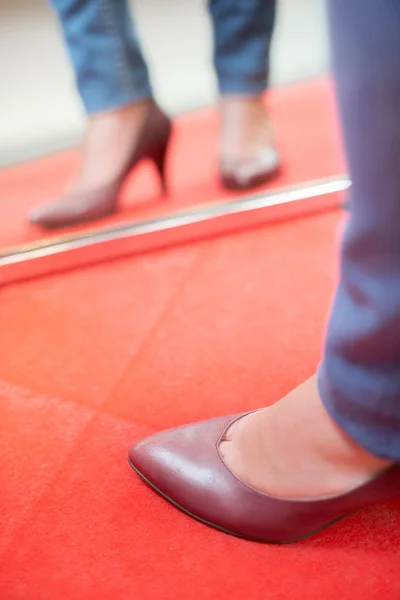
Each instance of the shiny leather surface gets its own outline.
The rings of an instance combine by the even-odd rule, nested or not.
[[[323,528],[335,520],[369,504],[400,496],[400,466],[393,467],[372,481],[346,494],[329,499],[314,501],[296,501],[279,499],[257,491],[238,480],[223,463],[218,450],[220,441],[225,431],[242,414],[235,417],[223,417],[162,432],[144,440],[132,448],[129,455],[130,462],[137,472],[168,499],[193,516],[230,533],[251,539],[270,542],[285,542],[303,538]]]

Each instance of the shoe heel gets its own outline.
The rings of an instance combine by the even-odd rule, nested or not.
[[[167,180],[166,173],[166,164],[169,145],[170,139],[170,134],[163,143],[154,151],[152,156],[152,160],[157,172],[159,177],[161,190],[165,196],[168,192]]]

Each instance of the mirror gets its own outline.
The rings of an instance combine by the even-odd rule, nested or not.
[[[83,236],[124,224],[137,224],[189,210],[195,211],[207,204],[229,201],[260,191],[276,192],[288,186],[300,186],[312,180],[325,180],[344,172],[329,74],[324,7],[323,0],[279,0],[271,53],[271,79],[266,101],[272,119],[282,167],[279,175],[254,190],[231,191],[223,188],[219,181],[219,131],[217,83],[212,66],[212,37],[206,1],[182,0],[136,0],[132,6],[143,49],[150,69],[155,94],[161,106],[175,118],[175,129],[168,158],[169,195],[161,195],[151,164],[143,164],[128,177],[122,189],[118,212],[105,218],[56,230],[40,228],[29,223],[28,214],[32,208],[62,195],[80,160],[78,145],[85,127],[85,120],[75,88],[71,69],[56,16],[44,0],[0,0],[0,56],[7,59],[0,62],[1,93],[0,101],[0,252],[2,256],[20,252],[26,244],[49,245],[59,243],[61,236]]]

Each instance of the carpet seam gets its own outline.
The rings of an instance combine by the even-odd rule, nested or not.
[[[183,277],[180,283],[176,288],[170,299],[166,304],[164,308],[161,312],[158,319],[154,323],[151,329],[138,350],[135,356],[123,370],[120,375],[115,381],[110,391],[103,402],[98,406],[103,406],[110,399],[124,377],[128,369],[132,369],[132,363],[137,360],[141,353],[150,343],[150,337],[154,334],[164,321],[167,315],[175,304],[179,295],[186,287],[193,276],[194,270],[198,268],[201,263],[203,263],[206,258],[212,250],[210,242],[205,241],[205,247],[201,248],[194,259],[192,264]],[[141,422],[142,425],[151,429],[156,429],[154,426],[144,422]],[[108,414],[116,414],[109,411],[103,411]]]
[[[96,417],[103,415],[112,417],[117,421],[131,425],[135,425],[140,427],[144,427],[152,432],[156,431],[155,427],[135,420],[131,421],[120,417],[108,410],[104,410],[102,406],[108,400],[126,372],[128,365],[122,371],[116,382],[111,388],[110,392],[106,396],[104,402],[93,408],[88,407],[75,400],[66,400],[62,398],[49,396],[45,394],[39,394],[42,398],[66,404],[71,404],[80,408],[86,409],[92,413],[87,423],[77,437],[72,450],[66,456],[59,468],[49,480],[44,489],[33,502],[25,518],[7,543],[0,555],[3,556],[7,553],[10,547],[17,540],[21,533],[28,524],[33,512],[40,503],[43,497],[64,468],[65,464],[84,442],[84,436]],[[206,246],[199,249],[179,283],[150,328],[134,356],[129,363],[130,366],[133,360],[139,355],[142,349],[146,344],[149,337],[159,326],[175,302],[177,297],[184,288],[193,275],[193,271],[203,260],[205,255],[208,251],[210,247]],[[10,388],[16,391],[24,392],[28,394],[35,395],[30,389],[10,383],[6,383]]]
[[[0,557],[4,557],[7,553],[12,545],[14,545],[26,527],[28,526],[34,512],[40,504],[47,492],[63,470],[66,464],[85,442],[85,435],[88,429],[91,427],[97,416],[93,410],[88,420],[88,421],[76,438],[76,440],[71,451],[67,453],[60,466],[49,479],[43,490],[34,500],[31,504],[29,510],[20,525],[16,528],[15,533],[11,535],[10,539],[6,544],[0,554]],[[128,421],[114,416],[115,420],[124,423],[141,427],[145,427],[153,433],[156,430],[140,423]],[[100,411],[100,414],[108,414]],[[60,401],[64,403],[67,401]]]

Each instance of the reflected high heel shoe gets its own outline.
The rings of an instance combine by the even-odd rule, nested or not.
[[[223,417],[158,433],[140,442],[132,448],[129,454],[130,465],[142,479],[167,500],[190,516],[207,525],[229,534],[250,540],[274,543],[285,543],[302,539],[314,534],[347,515],[371,504],[400,498],[400,465],[394,465],[364,484],[345,493],[314,500],[286,500],[259,491],[240,481],[227,467],[223,461],[219,447],[231,425],[245,415]]]
[[[124,167],[120,173],[112,182],[96,189],[69,194],[49,204],[34,209],[29,216],[30,222],[46,229],[62,227],[92,221],[114,213],[118,207],[118,198],[121,187],[129,173],[143,160],[149,160],[154,164],[160,179],[162,191],[166,194],[166,175],[165,168],[167,152],[171,136],[172,128],[171,119],[153,102],[149,107],[148,113],[129,157]]]

